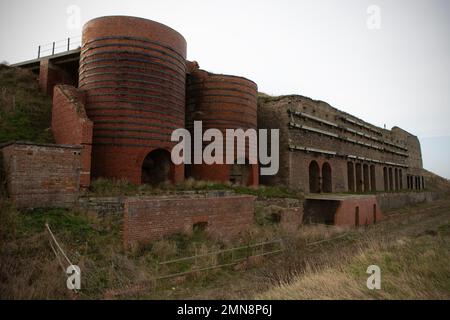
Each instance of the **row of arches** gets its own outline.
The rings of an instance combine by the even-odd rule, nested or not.
[[[332,191],[332,170],[330,164],[327,162],[323,162],[321,169],[317,161],[314,160],[310,162],[309,169],[309,189],[310,193],[322,193],[320,192],[331,193]]]
[[[423,176],[419,176],[407,175],[407,188],[411,190],[420,190],[425,189],[425,180]]]
[[[402,190],[403,188],[403,173],[402,169],[395,168],[389,167],[383,167],[384,191],[391,191]]]
[[[363,163],[356,163],[349,161],[347,164],[348,186],[348,191],[353,192],[373,192],[377,191],[377,178],[375,165],[371,165]],[[383,167],[383,175],[384,191],[388,191],[403,190],[403,173],[402,169],[389,167]],[[410,183],[408,178],[408,188]]]
[[[376,181],[375,166],[366,164],[358,163],[354,163],[350,161],[347,164],[348,186],[348,191],[353,192],[363,192],[376,191]]]

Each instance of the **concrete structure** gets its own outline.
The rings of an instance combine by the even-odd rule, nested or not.
[[[33,207],[60,207],[73,205],[78,197],[78,193],[80,180],[81,162],[81,146],[43,144],[32,144],[25,142],[16,142],[7,144],[1,146],[3,168],[9,196],[15,205],[20,208],[24,207],[28,208]]]
[[[261,177],[261,184],[284,184],[294,189],[300,189],[307,193],[318,193],[396,191],[406,189],[422,190],[425,186],[422,171],[422,162],[420,146],[417,137],[397,127],[390,130],[379,128],[332,107],[326,103],[301,96],[284,96],[275,98],[261,97],[258,104],[258,128],[280,128],[280,169],[277,175]]]

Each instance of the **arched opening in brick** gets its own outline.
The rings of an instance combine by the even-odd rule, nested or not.
[[[239,164],[235,163],[230,165],[229,172],[229,181],[233,184],[241,185],[246,186],[244,185],[249,185],[252,171],[252,167],[248,162],[246,159],[245,164]]]
[[[384,188],[384,191],[388,191],[388,176],[387,169],[385,166],[383,169]]]
[[[171,161],[171,157],[170,153],[166,150],[162,149],[156,149],[149,153],[145,158],[142,165],[141,183],[146,184],[156,185],[164,182],[173,180],[173,164]]]
[[[325,162],[322,166],[322,191],[326,193],[331,193],[332,191],[332,170],[330,164],[327,162]]]
[[[425,189],[425,180],[424,176],[421,177],[422,183],[422,189]]]
[[[395,190],[399,190],[399,179],[398,170],[399,169],[395,168],[394,173],[395,186]]]
[[[366,164],[363,165],[363,166],[364,190],[366,192],[368,192],[370,187],[369,169],[368,165]]]
[[[371,187],[371,191],[374,192],[376,191],[376,180],[375,167],[376,166],[372,165],[370,167],[370,179]]]
[[[309,166],[309,188],[311,193],[320,193],[320,171],[318,163],[316,161],[312,161]]]
[[[393,182],[394,184],[393,177],[393,172],[392,168],[389,168],[388,172],[389,184],[389,190],[391,190],[392,192],[393,188]]]
[[[362,167],[360,163],[358,163],[355,165],[356,171],[356,191],[358,192],[362,192],[363,184],[362,171]]]
[[[353,192],[355,191],[355,179],[354,166],[353,162],[348,162],[347,165],[348,184],[348,191]]]
[[[402,190],[403,188],[403,174],[401,169],[399,169],[399,189]]]

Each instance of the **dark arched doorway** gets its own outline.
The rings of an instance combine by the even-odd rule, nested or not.
[[[332,191],[332,173],[330,164],[327,162],[325,162],[322,166],[322,191],[327,193],[331,193]]]
[[[142,165],[141,183],[148,184],[156,185],[167,181],[172,179],[172,166],[171,157],[170,153],[166,150],[162,149],[156,149],[149,153],[145,158]]]
[[[388,184],[389,186],[388,177],[388,172],[386,167],[384,167],[383,170],[384,187],[384,191],[388,191]]]
[[[320,171],[318,163],[316,161],[312,161],[309,166],[309,188],[311,193],[320,193]]]

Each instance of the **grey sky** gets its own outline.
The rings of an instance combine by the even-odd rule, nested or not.
[[[162,0],[144,1],[47,1],[1,0],[0,5],[0,59],[12,63],[36,57],[38,45],[80,34],[82,24],[94,17],[114,14],[139,16],[164,23],[182,33],[188,42],[188,58],[199,62],[202,68],[215,72],[241,75],[258,82],[259,90],[271,94],[299,94],[326,101],[332,105],[381,127],[399,126],[419,136],[421,140],[425,167],[450,179],[449,151],[450,147],[450,34],[450,0],[348,0],[270,1],[201,0],[185,1]],[[381,8],[381,30],[371,30],[365,25],[369,16],[367,9],[371,4]],[[69,30],[67,9],[72,3],[81,9],[81,27]]]

